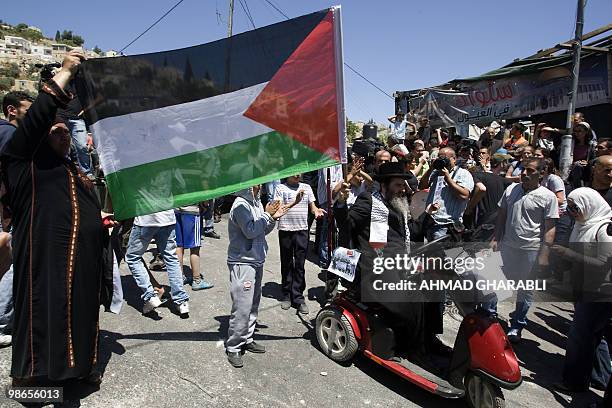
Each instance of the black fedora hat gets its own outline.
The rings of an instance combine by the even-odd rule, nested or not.
[[[396,177],[398,178],[409,179],[413,177],[410,173],[406,172],[403,164],[399,162],[387,162],[380,165],[378,173],[374,174],[373,178],[378,181],[381,181]]]

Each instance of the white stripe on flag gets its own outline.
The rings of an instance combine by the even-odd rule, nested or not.
[[[100,157],[102,167],[107,175],[123,169],[212,148],[248,139],[273,130],[242,115],[268,83],[262,83],[241,90],[196,101],[152,110],[105,118],[93,124],[93,132]]]

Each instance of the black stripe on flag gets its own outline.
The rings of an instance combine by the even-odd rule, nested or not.
[[[326,15],[329,9],[239,34],[227,39],[181,49],[131,56],[91,59],[82,64],[75,81],[78,96],[84,109],[87,122],[91,124],[104,118],[160,108],[194,101],[234,91],[269,81],[279,68]]]

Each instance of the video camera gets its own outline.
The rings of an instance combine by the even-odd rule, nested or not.
[[[36,68],[40,69],[40,73],[39,90],[42,86],[42,84],[53,78],[54,74],[54,69],[62,67],[60,63],[55,62],[55,63],[42,64],[40,63],[35,64]]]
[[[449,170],[450,170],[451,164],[450,160],[446,157],[438,157],[433,161],[432,166],[434,169],[439,171],[445,168]]]

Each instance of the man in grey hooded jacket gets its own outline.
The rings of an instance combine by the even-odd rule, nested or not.
[[[228,226],[229,243],[227,260],[230,273],[230,289],[232,301],[232,307],[226,344],[226,351],[229,363],[238,368],[243,366],[242,353],[246,351],[257,353],[265,353],[265,346],[255,343],[252,338],[255,328],[261,296],[261,291],[263,268],[268,248],[265,236],[273,230],[277,219],[286,214],[290,207],[296,203],[282,207],[278,201],[269,203],[264,210],[259,197],[261,186],[257,185],[251,188],[239,191],[230,211]]]

